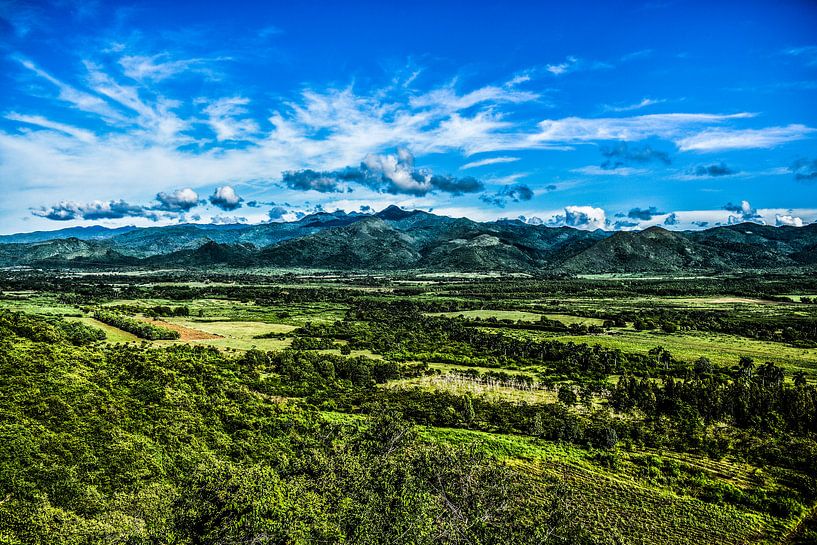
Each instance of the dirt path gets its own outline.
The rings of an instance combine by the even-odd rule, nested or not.
[[[205,332],[203,331],[156,319],[143,318],[137,318],[144,322],[166,328],[178,332],[180,336],[179,340],[186,341],[215,339],[222,338],[222,336]]]

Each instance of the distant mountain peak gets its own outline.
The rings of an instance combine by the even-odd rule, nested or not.
[[[701,231],[672,231],[656,225],[641,231],[588,231],[565,226],[532,225],[516,220],[481,222],[439,215],[419,210],[407,210],[391,205],[376,213],[317,212],[293,222],[225,225],[187,224],[118,230],[73,228],[29,237],[29,241],[0,245],[0,266],[115,266],[154,267],[170,265],[197,267],[220,265],[231,267],[270,266],[354,270],[399,270],[416,269],[465,272],[489,270],[590,273],[614,272],[639,273],[673,273],[678,271],[773,269],[817,266],[817,225],[793,228],[746,224],[716,227]]]
[[[407,211],[395,205],[391,205],[374,215],[384,220],[398,221],[422,212],[418,210]]]

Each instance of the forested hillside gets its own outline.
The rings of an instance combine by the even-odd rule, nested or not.
[[[481,223],[462,218],[456,219],[415,210],[408,211],[392,206],[376,214],[315,213],[293,222],[250,225],[177,225],[164,227],[85,232],[68,230],[8,236],[0,240],[0,266],[100,268],[224,267],[229,268],[307,268],[329,270],[375,270],[386,271],[419,270],[452,272],[475,271],[504,271],[543,274],[725,272],[740,270],[810,270],[817,261],[817,225],[772,227],[750,223],[716,227],[701,231],[670,231],[656,226],[642,231],[622,232],[588,231],[566,227],[551,227],[508,220]]]

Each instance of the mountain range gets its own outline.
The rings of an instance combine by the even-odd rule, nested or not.
[[[612,232],[528,224],[518,220],[483,222],[441,216],[419,210],[409,211],[392,206],[374,214],[336,212],[311,214],[293,222],[220,225],[186,224],[145,228],[127,227],[112,229],[99,226],[0,236],[0,267],[110,267],[171,268],[224,266],[238,268],[250,267],[303,268],[351,270],[506,271],[556,273],[619,273],[711,271],[806,268],[817,266],[817,223],[801,227],[774,227],[752,223],[720,226],[700,231],[671,231],[655,226],[642,231]]]

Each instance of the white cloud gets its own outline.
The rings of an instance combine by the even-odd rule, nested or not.
[[[546,70],[551,73],[555,75],[561,75],[570,71],[577,65],[578,61],[576,57],[572,56],[568,56],[565,61],[559,64],[552,65],[550,64],[546,66]]]
[[[460,169],[464,170],[484,166],[496,164],[515,162],[520,160],[520,157],[503,156],[498,157],[488,158],[480,160],[467,163],[461,166]]]
[[[604,209],[590,206],[581,206],[571,205],[564,208],[563,213],[558,213],[552,216],[546,223],[551,226],[568,226],[583,229],[595,230],[596,229],[604,229],[607,225],[606,213]]]
[[[781,226],[785,225],[787,226],[802,227],[804,224],[802,218],[790,215],[785,215],[775,214],[775,226]]]
[[[565,224],[571,226],[582,227],[594,229],[599,228],[603,228],[606,224],[606,215],[604,209],[588,206],[566,206],[565,211],[566,215]]]
[[[223,210],[228,211],[234,210],[240,207],[243,199],[237,195],[234,189],[230,186],[222,186],[215,189],[214,193],[209,198],[209,202],[213,205]]]
[[[457,94],[454,88],[454,84],[433,90],[410,99],[409,104],[415,108],[422,108],[429,107],[452,112],[463,110],[479,104],[488,102],[495,103],[520,103],[533,101],[539,98],[538,94],[532,92],[518,90],[513,87],[528,80],[518,77],[511,80],[504,86],[486,86],[462,95]]]
[[[669,113],[613,118],[590,118],[570,117],[557,120],[544,120],[538,123],[540,131],[530,136],[531,141],[542,143],[564,143],[614,140],[629,141],[638,141],[653,137],[672,139],[684,136],[687,131],[703,126],[723,123],[730,120],[754,117],[752,113],[740,113],[728,115],[699,113]]]
[[[117,121],[121,122],[125,120],[124,116],[112,109],[106,101],[100,97],[80,90],[59,80],[30,61],[22,58],[19,62],[26,68],[58,88],[58,99],[62,101],[70,104],[76,109],[81,111],[98,115],[111,121]]]
[[[175,212],[187,211],[199,204],[199,196],[192,188],[176,189],[170,193],[161,192],[157,194],[156,198],[159,203],[158,209]]]
[[[26,70],[56,88],[47,115],[18,111],[7,114],[7,119],[21,125],[0,132],[0,180],[18,180],[9,199],[21,210],[59,201],[144,202],[157,193],[181,186],[194,191],[241,184],[243,195],[262,196],[281,178],[282,171],[308,169],[331,171],[360,163],[361,158],[406,146],[419,156],[438,153],[476,154],[528,149],[570,149],[571,144],[599,141],[662,138],[678,142],[719,126],[750,118],[752,114],[683,113],[601,118],[570,117],[543,121],[536,127],[509,113],[515,104],[541,101],[539,94],[516,88],[528,80],[527,74],[503,83],[459,92],[452,84],[424,93],[396,85],[362,94],[351,88],[307,89],[290,100],[251,101],[243,96],[203,97],[181,103],[144,85],[170,76],[171,67],[159,68],[162,58],[146,57],[152,64],[139,63],[138,55],[133,57],[106,73],[101,65],[88,61],[85,73],[74,75],[78,85],[68,85],[27,60],[18,60]],[[516,161],[516,157],[499,156],[467,162],[462,169]],[[639,175],[641,169],[585,170],[581,174]],[[96,117],[93,126],[77,122],[77,111]],[[2,226],[20,221],[5,212],[0,217]],[[394,168],[395,181],[410,187],[413,182],[401,178]],[[475,205],[468,213],[485,214]],[[141,79],[126,79],[128,71]],[[448,203],[451,209],[467,207]],[[430,199],[427,206],[441,203]],[[295,199],[304,194],[292,191]]]
[[[192,59],[166,60],[169,56],[165,53],[151,56],[135,55],[123,56],[119,61],[125,76],[141,82],[149,81],[158,82],[168,79],[193,69],[210,73],[209,69],[203,68],[204,63],[208,63],[207,59],[196,58]]]
[[[562,63],[556,64],[549,64],[544,68],[553,75],[558,76],[568,73],[583,70],[597,70],[614,68],[612,64],[600,61],[588,61],[572,56],[568,56]]]
[[[784,127],[771,127],[760,129],[744,129],[740,130],[722,129],[706,130],[700,133],[679,139],[675,142],[681,151],[696,151],[705,152],[742,149],[771,148],[789,142],[806,138],[817,130],[801,124],[792,124]]]
[[[648,98],[643,98],[640,102],[628,105],[622,106],[605,105],[604,108],[606,111],[615,112],[622,112],[631,111],[639,109],[666,102],[665,100],[652,99]]]
[[[215,133],[218,141],[237,140],[245,139],[259,131],[259,126],[254,120],[247,118],[240,119],[237,117],[248,113],[245,107],[249,103],[249,99],[238,97],[230,97],[216,100],[208,103],[204,110],[208,117],[208,123]]]
[[[12,112],[4,116],[10,120],[54,130],[66,134],[84,142],[91,142],[95,141],[95,137],[93,133],[89,131],[69,125],[53,121],[37,115],[24,115]]]

